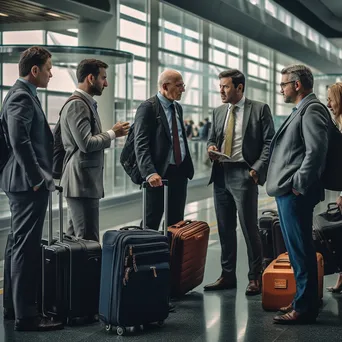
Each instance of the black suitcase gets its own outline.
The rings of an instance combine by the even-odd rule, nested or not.
[[[342,215],[336,203],[329,203],[327,211],[315,216],[313,220],[313,233],[316,250],[323,255],[325,275],[326,275],[342,271]]]
[[[112,230],[106,231],[103,237],[103,250],[100,297],[99,316],[101,321],[105,323],[105,330],[109,333],[114,325],[118,335],[123,335],[128,327],[134,327],[155,322],[161,325],[168,316],[169,312],[170,270],[170,254],[166,223],[167,221],[167,190],[164,194],[164,210],[165,214],[164,227],[164,235],[156,231],[139,227],[124,227],[119,230]],[[143,182],[143,227],[146,227],[146,188],[147,184]]]
[[[60,228],[59,237],[59,241],[52,240],[52,193],[50,193],[49,204],[49,222],[48,241],[42,240],[42,272],[41,301],[41,310],[43,315],[63,322],[70,325],[78,320],[84,323],[92,322],[98,319],[98,311],[101,269],[101,247],[99,242],[80,239],[71,236],[63,235],[63,200],[61,187],[57,187],[59,198]]]
[[[276,210],[264,210],[259,220],[259,231],[262,243],[263,251],[263,258],[264,268],[266,268],[271,261],[275,259],[279,255],[286,252],[286,248],[281,231],[278,213]]]

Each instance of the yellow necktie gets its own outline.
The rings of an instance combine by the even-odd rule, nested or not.
[[[229,156],[231,156],[232,152],[233,139],[235,122],[235,110],[236,106],[232,104],[229,113],[229,114],[227,126],[225,132],[225,140],[224,153]]]

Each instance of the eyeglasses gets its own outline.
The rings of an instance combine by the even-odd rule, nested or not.
[[[187,86],[183,83],[179,84],[175,84],[176,87],[179,88],[184,88]],[[169,84],[171,83],[167,83],[165,84]]]
[[[279,84],[281,89],[284,90],[284,88],[287,84],[297,82],[295,81],[290,81],[288,82],[283,82]]]

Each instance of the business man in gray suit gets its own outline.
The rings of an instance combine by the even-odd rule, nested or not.
[[[103,179],[104,155],[104,149],[110,147],[112,139],[128,135],[129,123],[117,122],[112,128],[105,132],[102,131],[101,121],[97,109],[97,102],[93,99],[95,95],[99,96],[108,85],[106,71],[108,64],[95,59],[87,59],[80,62],[76,73],[79,84],[73,95],[75,98],[67,103],[62,110],[60,120],[62,141],[66,152],[61,180],[61,185],[64,189],[64,194],[66,198],[70,215],[70,224],[67,233],[83,239],[99,241],[99,199],[104,196]]]
[[[303,65],[293,65],[282,69],[281,92],[285,102],[295,104],[291,114],[279,129],[272,141],[270,149],[270,164],[266,188],[269,195],[276,197],[282,232],[296,280],[296,294],[292,303],[281,309],[285,314],[274,317],[274,322],[281,324],[294,324],[315,322],[318,312],[318,297],[317,264],[315,251],[312,239],[312,231],[313,211],[315,206],[324,196],[324,190],[319,179],[324,169],[328,145],[329,114],[325,106],[320,103],[313,92],[313,76],[309,68]]]
[[[211,134],[208,141],[208,149],[209,157],[214,160],[210,182],[214,182],[214,200],[222,252],[221,256],[222,274],[216,282],[205,286],[206,291],[236,288],[236,261],[237,245],[236,230],[237,226],[236,211],[238,212],[240,224],[246,241],[249,262],[248,285],[246,289],[246,295],[254,295],[259,294],[261,290],[260,277],[262,269],[262,247],[257,224],[257,212],[258,186],[265,183],[268,165],[269,146],[274,133],[274,127],[269,105],[248,99],[244,96],[245,84],[245,76],[238,70],[234,69],[219,73],[220,92],[223,105],[214,110]],[[221,158],[213,153],[220,151],[230,158]]]
[[[40,47],[32,47],[21,53],[19,64],[19,78],[9,91],[4,101],[1,113],[1,123],[8,141],[10,153],[9,158],[1,173],[0,185],[8,197],[11,211],[11,228],[6,245],[4,271],[4,319],[15,319],[14,329],[20,331],[35,330],[39,331],[63,328],[60,323],[48,321],[38,316],[36,304],[37,282],[39,278],[42,230],[48,202],[49,191],[54,191],[54,183],[52,177],[52,157],[53,137],[44,113],[37,95],[37,87],[46,88],[51,77],[51,54],[46,50]]]

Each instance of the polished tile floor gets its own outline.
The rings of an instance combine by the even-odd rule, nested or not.
[[[322,310],[316,325],[286,327],[272,324],[272,318],[275,313],[263,311],[261,307],[261,296],[246,298],[244,293],[247,282],[247,263],[245,243],[240,229],[238,229],[238,290],[230,290],[213,293],[203,293],[203,285],[216,279],[220,273],[220,245],[219,245],[212,198],[210,189],[201,192],[202,199],[189,202],[186,209],[187,218],[204,220],[210,223],[211,231],[207,262],[204,283],[179,301],[175,302],[176,306],[176,312],[170,314],[163,327],[152,326],[142,332],[129,332],[126,336],[120,337],[113,333],[109,335],[99,323],[86,326],[68,327],[59,332],[37,333],[18,333],[13,331],[13,322],[4,322],[0,318],[0,342],[11,341],[30,342],[47,341],[80,342],[139,341],[163,341],[167,342],[176,341],[214,342],[218,341],[227,342],[242,341],[246,342],[269,341],[322,341],[333,342],[342,341],[342,295],[332,295],[325,292]],[[274,208],[274,202],[262,193],[261,189],[259,205],[260,212],[266,208]],[[131,218],[139,218],[139,203],[130,205]],[[335,275],[325,277],[325,286],[334,285]],[[189,194],[190,199],[196,199],[196,194]],[[138,223],[137,219],[131,223]]]

